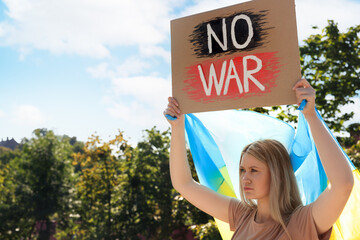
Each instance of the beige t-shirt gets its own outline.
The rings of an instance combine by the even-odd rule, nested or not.
[[[229,220],[230,228],[234,233],[232,239],[235,240],[254,240],[269,239],[287,240],[289,239],[286,233],[280,224],[274,221],[263,223],[256,223],[254,219],[255,219],[256,210],[248,208],[235,199],[231,199],[229,207]],[[311,209],[313,204],[308,205],[298,209],[293,213],[287,226],[287,228],[293,240],[327,240],[330,238],[332,227],[328,231],[320,236],[318,236]]]

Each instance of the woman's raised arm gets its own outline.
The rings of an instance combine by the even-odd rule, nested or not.
[[[295,85],[293,89],[296,91],[297,100],[299,104],[304,98],[308,101],[302,112],[304,115],[310,127],[312,135],[329,182],[327,189],[323,192],[313,204],[312,213],[319,234],[326,232],[337,220],[345,206],[351,193],[354,181],[351,169],[346,157],[326,128],[318,117],[315,110],[315,91],[305,79],[300,79]]]
[[[171,126],[170,167],[170,173],[173,186],[177,191],[181,193],[183,197],[196,207],[212,216],[225,222],[229,222],[228,211],[230,200],[231,198],[220,194],[200,184],[193,180],[187,158],[185,143],[185,135],[184,126],[185,128],[184,116],[180,111],[179,105],[175,99],[169,96],[169,103],[167,108],[164,112],[164,115],[168,114],[178,118],[175,120],[168,120]]]

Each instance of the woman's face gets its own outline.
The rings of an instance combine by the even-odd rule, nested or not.
[[[240,180],[242,189],[247,199],[258,199],[256,200],[264,199],[269,197],[270,187],[270,170],[266,164],[258,160],[250,154],[245,153],[242,160],[240,167]]]

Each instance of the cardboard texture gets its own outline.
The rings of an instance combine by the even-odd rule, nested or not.
[[[247,2],[170,21],[171,23],[172,82],[172,94],[178,100],[183,113],[189,113],[229,109],[292,104],[296,103],[296,98],[292,88],[295,82],[301,78],[294,0],[255,0]]]

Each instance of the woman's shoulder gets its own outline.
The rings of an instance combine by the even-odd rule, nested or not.
[[[311,210],[313,205],[311,204],[307,205],[301,205],[296,208],[290,216],[287,227],[289,228],[296,227],[297,229],[301,229],[301,228],[305,229],[306,226],[312,223],[314,223],[315,224],[312,217],[312,210]]]
[[[231,198],[229,205],[229,209],[228,212],[230,228],[233,231],[237,227],[239,223],[243,221],[251,215],[251,213],[255,211],[255,209],[250,207],[250,206],[236,198]]]
[[[305,215],[309,213],[310,210],[311,212],[312,204],[307,204],[309,205],[300,205],[296,208],[295,209],[292,213],[291,216],[291,218]]]
[[[249,206],[249,205],[240,200],[236,198],[231,198],[230,200],[229,207],[229,211],[236,212],[250,212],[255,210],[256,209]]]
[[[319,236],[317,232],[316,226],[313,218],[312,211],[313,204],[308,204],[310,205],[300,206],[296,209],[295,209],[290,218],[290,220],[287,226],[287,228],[292,237],[293,235],[297,240],[296,236],[302,237],[306,236],[305,240],[306,239],[329,239],[331,234],[331,229],[327,232],[326,233]]]

